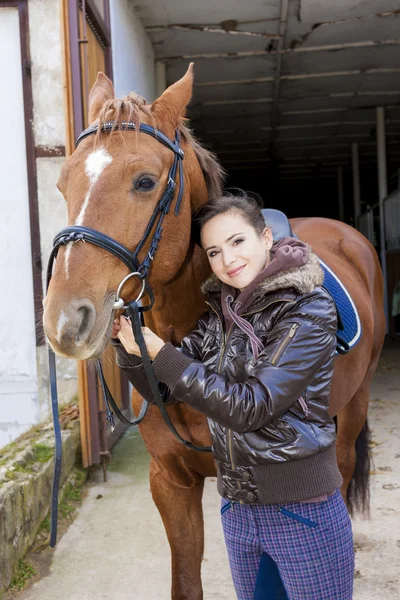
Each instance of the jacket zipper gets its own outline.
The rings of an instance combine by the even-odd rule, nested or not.
[[[229,330],[227,335],[224,334],[224,339],[222,347],[220,353],[217,369],[217,373],[220,374],[220,370],[222,365],[223,360],[225,356],[225,351],[229,337],[233,328],[233,324]],[[232,438],[232,431],[228,428],[228,445],[229,455],[231,462],[232,469],[235,470],[235,464],[233,459]],[[217,311],[207,302],[206,302],[214,312],[217,316],[221,324],[221,329],[223,332],[223,324],[221,319]],[[240,481],[239,483],[239,490],[240,488]]]
[[[220,374],[220,370],[225,354],[227,343],[233,327],[233,324],[224,338],[217,369],[217,374]],[[232,436],[232,431],[228,428],[228,445],[229,455],[231,462],[232,469],[235,470],[235,464],[233,459]],[[248,313],[243,313],[242,317],[243,316],[247,316],[261,312],[267,308],[271,305],[275,303],[282,302],[292,302],[292,300],[286,300],[278,299],[280,300],[275,300],[256,310]],[[223,332],[223,323],[218,313],[210,303],[206,301],[206,303],[213,311],[217,316],[221,324],[221,329]],[[238,487],[241,491],[241,485],[238,481]]]
[[[275,365],[276,363],[282,355],[285,350],[294,336],[300,324],[294,323],[291,327],[289,331],[285,336],[272,357],[271,362],[272,365]]]

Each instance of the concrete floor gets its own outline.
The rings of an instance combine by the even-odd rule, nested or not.
[[[125,600],[170,599],[170,561],[169,548],[160,518],[151,498],[147,475],[149,459],[137,431],[129,430],[115,449],[107,485],[102,482],[100,472],[92,483],[78,516],[56,548],[49,574],[17,597],[23,600]],[[392,348],[384,351],[372,389],[370,419],[373,435],[373,450],[375,465],[372,476],[372,517],[370,521],[355,520],[356,570],[354,600],[374,600],[381,598],[400,599],[400,532],[399,528],[400,506],[400,446],[398,442],[400,431],[400,348]],[[235,594],[231,583],[219,518],[219,499],[214,481],[208,480],[204,500],[206,531],[205,555],[202,569],[205,600],[234,600]]]

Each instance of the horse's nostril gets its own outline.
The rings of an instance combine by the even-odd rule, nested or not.
[[[76,336],[76,341],[81,342],[85,341],[88,337],[90,333],[90,330],[93,319],[93,311],[91,307],[87,306],[82,306],[78,308],[77,312],[79,316],[80,324]]]

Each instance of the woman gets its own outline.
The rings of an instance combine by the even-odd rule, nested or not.
[[[156,376],[170,400],[186,402],[208,417],[218,471],[218,489],[222,497],[222,522],[234,584],[239,600],[286,598],[290,600],[351,600],[354,558],[350,520],[339,490],[342,480],[337,466],[335,450],[335,426],[327,411],[335,351],[336,311],[332,299],[322,287],[323,274],[317,258],[308,245],[289,237],[275,243],[256,202],[243,195],[218,197],[201,208],[196,218],[202,246],[208,257],[213,274],[204,285],[209,307],[194,331],[183,340],[179,350],[144,327],[145,338]],[[113,334],[122,344],[117,343],[117,360],[135,387],[149,400],[149,394],[140,364],[140,354],[129,325],[124,318],[114,324]]]

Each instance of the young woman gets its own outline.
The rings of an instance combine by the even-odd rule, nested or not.
[[[337,466],[335,450],[335,425],[327,413],[335,350],[336,313],[333,301],[321,287],[323,276],[318,260],[308,245],[290,237],[274,242],[256,201],[244,195],[218,197],[201,208],[196,218],[202,246],[208,257],[213,274],[203,287],[208,299],[209,310],[200,320],[196,329],[183,340],[180,349],[164,341],[144,327],[145,338],[157,379],[165,385],[171,399],[188,403],[208,417],[218,471],[218,489],[222,497],[222,522],[234,584],[239,600],[287,598],[291,600],[351,600],[354,564],[351,523],[339,490],[342,480]],[[117,343],[117,360],[135,387],[148,399],[147,387],[140,368],[140,354],[129,324],[122,318],[114,324],[113,334],[122,343]]]

